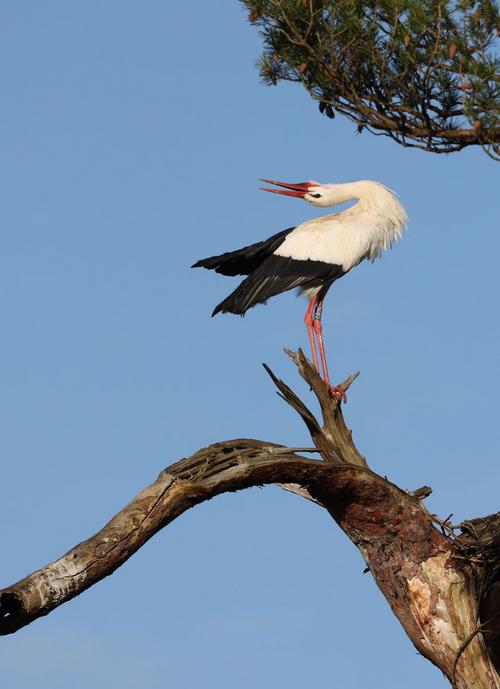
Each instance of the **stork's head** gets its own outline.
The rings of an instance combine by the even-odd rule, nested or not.
[[[261,187],[262,190],[274,193],[303,199],[314,206],[323,207],[328,207],[342,203],[354,197],[352,196],[346,196],[346,191],[340,188],[344,185],[326,184],[312,181],[299,183],[284,183],[272,180],[264,179],[260,181],[282,187],[284,189],[273,189]]]

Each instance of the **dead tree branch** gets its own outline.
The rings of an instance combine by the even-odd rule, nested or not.
[[[98,533],[78,545],[54,562],[0,591],[0,634],[11,634],[79,594],[117,569],[156,533],[191,507],[222,493],[273,483],[313,500],[325,508],[360,551],[377,584],[417,649],[443,671],[457,689],[499,689],[500,682],[484,641],[479,606],[481,599],[478,582],[482,581],[451,535],[438,529],[418,496],[430,489],[408,493],[370,470],[355,444],[343,418],[341,403],[331,397],[315,370],[300,351],[289,355],[318,399],[323,421],[322,425],[292,390],[266,367],[283,398],[303,419],[313,440],[315,448],[289,448],[274,443],[245,439],[216,443],[166,468],[152,484],[141,492]],[[318,451],[323,461],[305,458],[296,453]],[[352,376],[343,385],[346,389],[357,376]],[[494,634],[493,628],[487,627],[489,638]]]

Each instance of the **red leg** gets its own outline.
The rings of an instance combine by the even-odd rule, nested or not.
[[[347,400],[345,391],[339,386],[332,386],[330,382],[323,340],[321,319],[323,306],[323,299],[319,299],[314,313],[313,326],[318,342],[323,372],[323,378],[328,388],[333,395],[343,400],[345,404]]]
[[[312,354],[314,367],[319,372],[318,360],[317,356],[316,347],[314,336],[313,323],[314,314],[317,300],[317,296],[311,299],[311,300],[304,319],[308,332]]]

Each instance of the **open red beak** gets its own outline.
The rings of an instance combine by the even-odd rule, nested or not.
[[[265,188],[260,186],[259,189],[269,192],[294,197],[303,198],[307,194],[312,183],[311,182],[293,183],[284,183],[273,180],[263,179],[259,181],[283,187],[287,190]]]

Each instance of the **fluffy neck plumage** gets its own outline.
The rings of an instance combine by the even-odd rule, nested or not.
[[[382,184],[372,181],[361,181],[357,182],[335,185],[336,189],[337,203],[341,203],[354,199],[358,201],[350,210],[353,215],[365,216],[373,228],[373,233],[368,258],[372,261],[380,255],[382,251],[390,248],[401,236],[407,225],[408,220],[406,212],[394,193]]]

